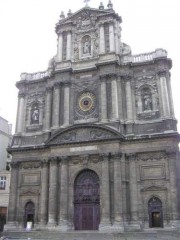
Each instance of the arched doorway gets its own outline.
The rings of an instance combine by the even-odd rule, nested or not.
[[[99,226],[100,216],[100,209],[99,182],[99,178],[95,172],[91,170],[88,169],[83,171],[76,177],[74,185],[74,222],[75,230],[98,230]]]
[[[163,227],[163,218],[162,207],[162,203],[160,199],[156,197],[152,197],[149,201],[148,204],[149,220],[149,226],[150,228],[154,228]]]
[[[32,227],[34,226],[35,210],[35,207],[33,202],[31,201],[30,201],[26,203],[25,208],[25,213],[24,217],[25,221],[25,228],[27,228],[29,223],[29,227]]]

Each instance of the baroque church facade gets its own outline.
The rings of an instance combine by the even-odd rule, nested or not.
[[[153,52],[136,55],[132,55],[130,47],[121,41],[121,18],[113,9],[113,4],[109,1],[106,9],[102,4],[96,9],[87,6],[74,13],[68,12],[67,17],[62,11],[55,30],[58,37],[57,54],[50,60],[47,71],[34,73],[22,73],[21,78],[16,85],[19,90],[16,130],[11,147],[7,150],[12,154],[12,170],[7,229],[25,229],[29,221],[35,229],[42,229],[55,228],[61,231],[75,230],[124,231],[160,227],[178,226],[180,218],[180,210],[178,187],[179,152],[178,147],[179,139],[173,107],[170,70],[173,62],[167,56],[166,49],[157,49]]]

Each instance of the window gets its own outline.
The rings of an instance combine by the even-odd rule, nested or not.
[[[0,190],[2,190],[6,188],[6,176],[0,176]]]

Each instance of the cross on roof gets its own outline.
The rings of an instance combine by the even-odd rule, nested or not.
[[[87,4],[85,5],[88,6],[88,2],[91,0],[85,0],[83,1]]]

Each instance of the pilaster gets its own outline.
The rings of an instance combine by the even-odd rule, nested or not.
[[[102,156],[101,154],[102,160],[102,171],[101,188],[101,200],[102,198],[101,205],[101,218],[99,227],[100,231],[105,231],[111,228],[110,215],[110,190],[109,173],[109,156],[105,154],[103,154]]]
[[[160,82],[160,89],[161,95],[162,111],[163,117],[168,117],[170,114],[169,97],[168,96],[167,83],[166,78],[167,74],[166,71],[160,71],[158,74]]]
[[[101,24],[100,27],[100,54],[104,54],[105,52],[105,38],[104,33],[105,35],[104,30],[104,24]]]
[[[116,153],[111,155],[114,163],[114,221],[113,226],[114,230],[123,231],[124,231],[123,220],[123,211],[122,206],[123,208],[122,202],[123,200],[122,195],[123,197],[122,188],[122,170],[121,161],[122,153]]]
[[[48,131],[50,130],[51,122],[51,114],[52,108],[51,110],[52,106],[52,87],[47,87],[46,90],[46,101],[45,105],[46,103],[45,108],[45,130]]]
[[[167,150],[169,168],[170,187],[171,203],[171,211],[170,209],[171,217],[171,223],[172,227],[179,227],[180,225],[180,215],[178,203],[178,194],[177,177],[177,166],[176,166],[178,159],[178,149]]]
[[[125,78],[125,82],[126,96],[126,101],[127,115],[127,119],[128,121],[132,121],[133,119],[133,111],[132,98],[131,83],[131,77],[126,76],[128,77]]]
[[[101,120],[102,122],[106,122],[107,120],[107,95],[106,82],[106,78],[102,78],[101,81],[101,86],[100,84],[101,92]]]
[[[68,126],[69,125],[69,121],[70,115],[69,117],[70,104],[69,106],[70,102],[70,82],[66,82],[65,84],[64,82],[64,120],[63,124],[64,126]]]
[[[68,31],[67,34],[67,46],[66,50],[67,48],[66,55],[66,60],[71,60],[71,53],[72,39],[71,41],[72,37],[71,35],[72,35],[70,31]]]
[[[130,202],[130,214],[131,218],[130,225],[130,229],[135,230],[140,230],[140,226],[138,216],[138,200],[137,183],[136,165],[136,158],[137,158],[136,154],[129,154],[127,155],[129,162],[129,184]]]
[[[114,22],[110,22],[109,25],[109,40],[110,48],[110,52],[114,52],[115,50],[115,45],[114,30]]]
[[[58,61],[61,62],[62,60],[62,54],[63,40],[62,32],[59,33],[58,42],[58,49],[57,53]]]
[[[60,178],[60,205],[59,212],[58,227],[63,231],[67,231],[68,227],[68,159],[70,158],[66,157],[61,157],[61,161]]]
[[[19,93],[18,98],[19,98],[18,101],[18,109],[17,118],[16,129],[16,133],[22,133],[24,124],[24,111],[25,97],[25,93]]]
[[[49,206],[48,211],[49,209],[48,216],[48,225],[51,226],[55,226],[57,222],[57,201],[58,191],[57,176],[58,170],[57,161],[57,157],[53,158],[50,158],[50,172],[49,195]]]
[[[112,120],[117,120],[118,118],[118,102],[117,87],[117,82],[115,74],[113,77],[112,75],[111,86],[111,90],[112,106]]]
[[[42,170],[42,175],[41,186],[41,190],[40,207],[40,224],[43,225],[47,224],[48,218],[48,197],[49,193],[48,191],[49,185],[48,187],[49,179],[49,161],[45,159],[41,162]]]
[[[9,200],[8,215],[8,219],[7,228],[15,228],[17,225],[17,191],[18,187],[19,171],[19,163],[17,162],[12,162],[11,165],[11,176],[10,193]]]
[[[55,83],[54,87],[53,102],[53,129],[57,129],[59,127],[59,123],[60,109],[60,83]]]

